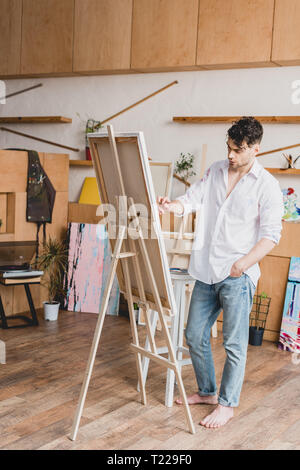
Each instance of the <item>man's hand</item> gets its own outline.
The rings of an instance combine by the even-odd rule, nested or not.
[[[232,277],[240,277],[243,273],[245,269],[245,265],[243,261],[243,258],[241,258],[235,262],[232,266],[231,268],[230,275]]]
[[[239,259],[233,264],[231,269],[230,276],[235,277],[240,277],[243,273],[245,271],[250,267],[261,260],[261,259],[275,247],[275,242],[271,240],[266,238],[262,238],[262,239],[258,241],[254,247],[250,251],[250,252]]]
[[[181,215],[183,214],[184,208],[181,202],[177,200],[170,201],[170,199],[166,197],[157,196],[157,201],[159,212],[159,214],[164,214],[164,212],[172,212],[176,214]]]
[[[159,212],[159,214],[163,214],[165,211],[169,211],[170,209],[170,205],[171,201],[168,199],[170,198],[158,196],[157,199],[158,206]]]

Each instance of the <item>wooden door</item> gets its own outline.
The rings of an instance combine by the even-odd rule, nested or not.
[[[272,61],[281,65],[300,65],[300,36],[299,32],[300,24],[300,0],[276,0],[275,8],[274,23],[273,40]]]
[[[287,282],[290,262],[290,258],[281,257],[268,255],[260,262],[261,276],[259,283],[258,295],[264,292],[271,298],[270,309],[267,319],[266,326],[266,330],[264,334],[264,339],[274,341],[278,341],[282,318],[285,296]]]
[[[271,59],[271,52],[274,0],[201,0],[199,11],[198,39],[197,50],[197,64],[209,68],[224,68],[241,67],[272,66]]]
[[[72,72],[73,28],[73,18],[74,0],[23,0],[22,33],[21,62],[21,74],[62,74]]]
[[[15,75],[20,74],[20,62],[21,40],[21,26],[22,4],[22,0],[0,0],[0,76]],[[2,90],[0,90],[0,94],[2,97]]]
[[[131,26],[132,20],[132,0],[75,0],[74,52],[74,63],[73,70],[77,72],[89,72],[105,70],[116,70],[130,69]]]
[[[133,5],[132,51],[131,58],[131,68],[136,69],[149,69],[175,67],[187,67],[191,66],[195,67],[195,60],[197,32],[198,0],[134,0]]]

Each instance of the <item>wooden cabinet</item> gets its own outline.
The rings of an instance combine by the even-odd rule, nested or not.
[[[134,0],[133,7],[132,45],[131,64],[131,69],[162,69],[176,67],[195,67],[195,61],[197,33],[198,0]]]
[[[300,18],[300,0],[276,0],[275,8],[274,23],[273,40],[272,61],[280,65],[300,65],[300,36],[299,32]]]
[[[72,0],[0,0],[0,78],[24,76],[70,76],[78,74],[103,74],[141,71],[146,72],[158,71],[236,68],[300,64],[300,0]]]
[[[1,76],[10,75],[16,75],[20,73],[20,61],[21,39],[21,26],[22,4],[22,0],[0,0],[0,72]]]
[[[105,70],[116,70],[130,69],[130,58],[132,15],[132,0],[75,0],[74,50],[74,59],[73,70],[77,72],[89,72]]]
[[[281,327],[282,316],[284,304],[286,288],[290,262],[290,258],[280,257],[269,255],[268,254],[260,263],[261,276],[258,283],[257,291],[258,295],[264,292],[271,298],[270,308],[266,324],[266,330],[264,334],[264,339],[274,341],[278,341]]]
[[[73,18],[74,0],[23,0],[22,31],[21,64],[21,74],[64,74],[72,71],[73,26]]]
[[[198,33],[197,56],[197,65],[209,68],[228,68],[239,67],[272,66],[270,59],[271,55],[272,33],[274,4],[274,0],[200,0]]]

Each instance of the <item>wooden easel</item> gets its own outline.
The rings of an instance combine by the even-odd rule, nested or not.
[[[143,378],[141,356],[145,356],[174,371],[183,401],[185,414],[187,420],[189,432],[194,434],[195,430],[176,357],[165,317],[166,311],[162,304],[143,234],[140,218],[136,211],[133,199],[126,197],[119,159],[117,147],[112,128],[108,126],[109,141],[113,158],[112,163],[115,167],[116,173],[115,178],[119,180],[123,205],[117,207],[117,221],[124,220],[124,214],[126,214],[125,224],[116,225],[117,233],[117,238],[113,250],[111,266],[95,331],[82,387],[70,437],[71,440],[75,440],[77,434],[87,392],[100,339],[113,281],[120,262],[124,274],[125,286],[124,294],[128,302],[131,330],[133,342],[131,347],[135,354],[137,368],[139,388],[141,395],[141,402],[146,405],[145,382]],[[167,345],[168,353],[168,359],[158,354],[151,326],[150,316],[153,309],[157,311],[162,327],[162,333]],[[143,311],[145,319],[147,336],[150,344],[150,351],[140,346],[133,305],[135,301]],[[139,258],[142,257],[151,288],[153,303],[148,300],[144,289]],[[138,296],[133,295],[132,291],[129,267],[129,257],[132,261],[138,288]],[[97,167],[95,161],[96,177],[99,177],[100,171]],[[126,199],[126,207],[123,206]],[[128,207],[130,207],[130,217],[129,212]]]

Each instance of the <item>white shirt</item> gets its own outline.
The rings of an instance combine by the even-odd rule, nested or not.
[[[213,163],[204,175],[202,179],[193,184],[184,195],[177,198],[184,206],[184,215],[198,210],[197,223],[188,272],[196,279],[208,284],[213,284],[221,281],[230,275],[231,268],[235,261],[248,253],[261,238],[267,238],[278,244],[281,236],[282,224],[281,220],[284,213],[283,196],[278,181],[255,160],[249,172],[241,178],[226,199],[228,184],[228,171],[229,161],[227,159]],[[250,277],[256,287],[260,275],[260,270],[257,262],[245,271]]]

